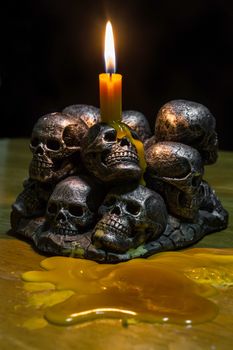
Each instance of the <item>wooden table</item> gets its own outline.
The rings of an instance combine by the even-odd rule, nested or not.
[[[177,325],[147,324],[139,324],[131,325],[127,328],[123,327],[120,321],[112,320],[102,320],[69,327],[59,327],[48,324],[44,326],[43,322],[35,329],[28,329],[31,327],[25,327],[28,319],[37,317],[42,315],[42,310],[27,306],[27,293],[20,278],[21,272],[38,269],[43,256],[35,252],[29,244],[6,234],[9,229],[9,218],[10,208],[16,196],[22,189],[22,180],[27,177],[27,169],[31,155],[28,146],[28,140],[22,139],[13,140],[3,139],[0,143],[0,258],[0,304],[1,308],[0,321],[0,350],[22,349],[27,350],[42,349],[49,350],[60,349],[96,349],[134,349],[139,350],[160,349],[179,350],[232,349],[233,320],[227,314],[227,307],[233,309],[233,297],[232,305],[228,305],[219,317],[214,321],[189,328]],[[230,223],[228,229],[205,237],[195,246],[202,247],[233,247],[233,153],[221,151],[217,165],[206,167],[205,177],[215,189],[225,208],[230,212]]]

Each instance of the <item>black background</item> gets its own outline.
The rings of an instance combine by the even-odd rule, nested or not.
[[[0,137],[29,137],[34,123],[41,115],[63,109],[67,105],[79,103],[99,106],[98,74],[104,71],[103,49],[105,25],[107,18],[112,21],[115,37],[117,57],[117,71],[123,75],[123,109],[134,109],[143,112],[149,120],[152,127],[158,110],[164,103],[172,99],[182,98],[199,102],[207,106],[216,118],[220,145],[220,149],[233,150],[232,121],[232,90],[233,72],[232,68],[233,44],[233,1],[203,0],[112,1],[64,0],[13,1],[7,0],[1,6],[0,104],[1,116]]]

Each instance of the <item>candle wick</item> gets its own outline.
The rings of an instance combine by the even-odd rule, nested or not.
[[[110,72],[110,80],[112,80],[112,72]]]

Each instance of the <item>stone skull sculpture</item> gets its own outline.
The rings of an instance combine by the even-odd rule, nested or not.
[[[157,238],[165,230],[167,222],[167,211],[163,200],[161,196],[153,191],[143,186],[139,185],[136,189],[131,189],[123,187],[112,189],[108,194],[99,209],[99,213],[102,217],[95,227],[92,239],[93,244],[97,247],[107,252],[123,253],[144,243]]]
[[[132,110],[122,111],[122,121],[126,124],[133,130],[137,133],[140,139],[143,143],[146,139],[150,138],[152,134],[151,131],[148,121],[144,115],[140,112]]]
[[[80,150],[80,143],[88,128],[82,120],[71,115],[67,115],[62,113],[51,113],[40,118],[35,125],[32,132],[30,147],[33,157],[29,169],[30,178],[42,182],[56,182],[68,175],[72,175],[77,164],[75,165],[73,160],[73,156],[78,154]]]
[[[38,217],[44,216],[48,199],[54,187],[49,185],[51,184],[43,183],[30,179],[26,179],[23,184],[24,189],[17,197],[15,201],[12,205],[12,210],[10,218],[11,218],[11,224],[12,228],[15,232],[19,232],[19,226],[22,226],[22,220],[26,226],[27,224],[27,220]],[[23,234],[23,230],[21,228],[21,234]]]
[[[100,112],[99,108],[93,107],[95,106],[80,104],[74,104],[76,105],[71,105],[64,108],[62,112],[66,114],[72,115],[76,117],[81,119],[88,127],[89,128],[100,121]]]
[[[117,131],[110,125],[103,123],[98,123],[90,128],[83,140],[81,153],[83,161],[88,171],[98,179],[106,183],[115,182],[113,183],[132,180],[139,180],[142,172],[139,163],[139,159],[136,148],[127,137],[119,138],[117,136]],[[132,131],[134,139],[138,136],[133,132]]]
[[[201,155],[205,165],[215,163],[217,159],[218,143],[217,135],[215,131],[215,119],[207,107],[201,104],[195,102],[184,100],[173,100],[162,106],[157,115],[155,126],[155,142],[166,141],[171,141],[183,143],[191,146],[197,149]]]
[[[47,207],[46,216],[47,221],[49,224],[49,230],[55,234],[64,235],[76,235],[82,233],[94,224],[97,212],[99,206],[103,195],[100,194],[100,190],[95,186],[91,180],[85,177],[75,176],[71,176],[58,183],[49,199]]]
[[[169,212],[175,216],[191,221],[195,220],[197,214],[202,201],[200,186],[202,180],[202,176],[204,171],[203,166],[202,159],[198,151],[190,146],[174,142],[158,142],[147,149],[145,153],[148,167],[146,176],[147,186],[160,193],[165,200]]]
[[[45,222],[32,237],[35,244],[39,249],[48,253],[66,255],[66,249],[73,249],[73,247],[78,247],[85,251],[87,245],[91,243],[89,238],[85,237],[85,233],[95,225],[98,209],[102,201],[104,195],[103,191],[99,189],[93,181],[85,176],[70,176],[58,183],[48,201],[45,218]]]

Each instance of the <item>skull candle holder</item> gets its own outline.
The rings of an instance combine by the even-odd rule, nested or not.
[[[115,263],[139,257],[146,257],[157,252],[180,249],[192,245],[207,234],[227,228],[228,215],[215,193],[203,178],[205,165],[216,163],[218,144],[214,117],[206,107],[198,103],[184,100],[175,100],[167,103],[159,110],[155,124],[155,132],[153,137],[148,121],[142,113],[135,111],[124,111],[122,115],[122,124],[129,132],[120,137],[115,127],[101,122],[99,109],[92,106],[82,105],[67,106],[61,113],[53,113],[41,117],[33,128],[30,146],[32,160],[29,166],[29,176],[23,185],[23,189],[12,206],[11,219],[12,231],[32,241],[37,248],[45,253],[85,258],[107,263]],[[143,144],[147,168],[144,174],[140,164],[140,155],[135,142]]]

